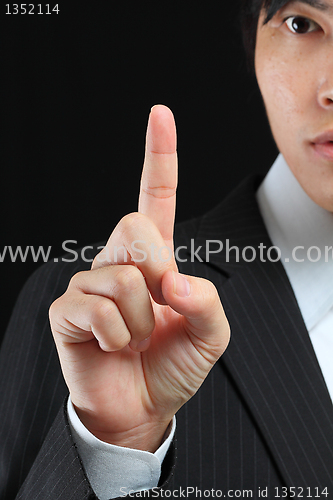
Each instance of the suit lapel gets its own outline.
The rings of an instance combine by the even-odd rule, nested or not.
[[[260,178],[247,181],[232,195],[203,219],[195,242],[202,247],[202,257],[207,240],[220,240],[224,242],[224,251],[210,256],[208,265],[217,268],[229,277],[218,289],[231,327],[232,336],[230,344],[221,361],[230,372],[259,427],[287,485],[299,487],[325,488],[333,485],[333,407],[307,331],[288,279],[280,262],[261,262],[259,254],[260,242],[268,248],[272,246],[258,209],[254,194]],[[257,260],[247,263],[242,258],[237,262],[235,249],[229,253],[229,262],[226,262],[226,239],[229,239],[229,246],[237,246],[241,253],[247,245],[257,249]],[[247,253],[248,259],[252,253]]]

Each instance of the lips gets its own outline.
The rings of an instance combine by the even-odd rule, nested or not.
[[[311,146],[312,146],[316,154],[326,160],[333,162],[333,130],[324,133],[318,136],[311,142]]]

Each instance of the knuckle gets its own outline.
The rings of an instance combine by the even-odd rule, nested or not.
[[[212,282],[207,280],[203,280],[203,281],[205,285],[203,291],[203,295],[201,305],[202,308],[206,310],[210,310],[214,308],[219,302],[219,296],[217,290],[215,286]]]
[[[148,186],[142,189],[142,190],[149,196],[160,199],[164,199],[174,197],[176,194],[176,186]]]
[[[80,289],[84,287],[84,285],[87,281],[88,275],[89,275],[89,271],[81,271],[77,273],[70,279],[70,281],[68,287],[69,288],[75,288]]]
[[[142,274],[139,269],[134,266],[118,266],[117,273],[115,279],[115,283],[114,294],[116,295],[120,293],[133,293],[144,285],[144,279]]]
[[[113,302],[105,298],[99,298],[91,307],[91,323],[94,325],[98,325],[102,323],[108,322],[112,323],[114,321],[115,309]]]
[[[67,290],[64,294],[59,297],[50,305],[48,313],[49,313],[49,317],[50,321],[54,323],[64,317],[68,308],[67,307],[71,300],[71,295],[73,295],[69,292]]]
[[[106,253],[104,250],[100,252],[94,257],[91,267],[92,270],[102,267],[108,264],[109,264]]]
[[[134,231],[132,230],[135,229],[146,220],[146,216],[138,212],[133,212],[124,216],[119,223],[119,230],[120,228],[122,232]]]
[[[124,348],[130,342],[130,336],[128,331],[123,326],[121,321],[119,324],[119,317],[117,318],[119,311],[113,302],[107,299],[100,299],[92,306],[91,317],[91,322],[93,326],[93,331],[102,332],[105,339],[104,344],[108,346],[108,351],[118,351]]]

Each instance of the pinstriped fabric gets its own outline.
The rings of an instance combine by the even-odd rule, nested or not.
[[[0,389],[1,393],[0,410],[0,499],[14,499],[35,460],[48,433],[52,433],[52,424],[68,392],[62,377],[57,356],[48,322],[48,309],[53,300],[64,292],[71,276],[82,266],[81,262],[59,266],[52,263],[42,267],[29,280],[20,295],[3,343],[0,356]],[[49,498],[50,488],[41,491],[40,498]],[[78,476],[83,474],[81,467],[77,466]],[[27,498],[36,498],[36,492],[34,491]],[[65,455],[57,458],[67,461]],[[79,492],[77,498],[82,498]]]
[[[40,451],[41,460],[37,461],[32,468],[28,477],[21,489],[17,498],[22,499],[34,498],[34,500],[47,499],[57,500],[61,498],[69,499],[73,499],[94,497],[87,479],[82,471],[82,465],[76,451],[74,444],[71,440],[69,431],[69,427],[65,420],[64,413],[66,409],[62,408],[49,434]]]
[[[278,470],[288,486],[318,487],[333,486],[333,414],[331,402],[307,332],[290,285],[281,264],[269,262],[263,263],[258,258],[252,263],[236,262],[235,253],[230,255],[230,262],[226,262],[226,252],[210,256],[210,278],[217,286],[231,325],[232,335],[231,343],[222,361],[226,366],[258,425],[269,448],[277,463]],[[255,182],[251,180],[219,207],[203,218],[196,239],[197,245],[204,244],[205,239],[229,239],[229,245],[237,246],[241,252],[248,244],[258,249],[260,242],[268,247],[272,246],[265,229],[254,198]],[[217,280],[216,269],[220,270],[227,278],[224,283]],[[201,265],[197,265],[195,275]]]
[[[178,465],[175,469],[173,487],[199,486],[198,478],[201,479],[201,489],[220,489],[225,493],[229,490],[249,489],[253,490],[253,498],[258,498],[258,488],[283,486],[284,482],[275,461],[255,420],[222,358],[216,365],[197,394],[177,414],[177,461]],[[213,281],[219,289],[228,282],[227,272],[217,274],[214,266],[210,267],[195,263],[182,264],[182,272],[194,274]],[[186,475],[179,464],[187,463],[189,469]],[[189,223],[186,232],[191,232]]]
[[[224,252],[212,255],[209,263],[188,260],[180,265],[181,272],[203,277],[215,282],[231,325],[232,339],[227,351],[211,372],[196,395],[177,414],[177,464],[173,466],[173,446],[168,454],[163,467],[161,487],[171,489],[191,486],[203,489],[220,489],[226,495],[228,490],[252,490],[252,498],[260,498],[259,489],[269,488],[268,498],[274,498],[274,488],[284,486],[328,488],[333,493],[333,412],[330,398],[291,287],[280,263],[237,262],[233,251],[228,262]],[[47,312],[50,303],[63,292],[72,274],[90,265],[80,262],[64,265],[48,264],[33,276],[21,294],[4,343],[0,360],[0,388],[3,398],[0,402],[0,417],[3,424],[0,429],[0,499],[58,499],[89,500],[95,498],[87,480],[69,432],[65,412],[60,408],[67,391],[60,374],[59,364],[48,325]],[[217,208],[202,218],[178,225],[175,246],[185,245],[188,249],[191,237],[202,250],[200,254],[203,258],[206,240],[230,240],[230,246],[237,245],[241,252],[246,246],[271,245],[255,202],[254,193],[258,180],[249,180]]]
[[[265,411],[274,427],[274,434],[266,421],[262,421],[271,441],[275,445],[277,433],[284,446],[274,447],[282,463],[284,459],[280,452],[280,448],[285,447],[293,461],[299,486],[312,484],[323,485],[319,478],[325,476],[321,473],[326,471],[326,478],[332,478],[332,449],[329,444],[332,439],[332,422],[317,419],[318,407],[322,406],[322,401],[319,397],[317,391],[310,393],[309,389],[313,389],[313,384],[308,383],[307,377],[299,378],[296,374],[296,368],[302,372],[304,367],[302,362],[303,356],[298,356],[290,346],[290,331],[280,331],[284,335],[285,345],[280,348],[281,336],[276,338],[271,330],[263,320],[261,312],[257,311],[265,325],[266,331],[271,334],[269,339],[264,341],[259,335],[255,340],[252,336],[244,336],[241,347],[234,345],[241,362],[242,370],[235,360],[235,356],[228,356],[226,361],[230,361],[234,371],[243,380],[243,384],[252,405],[256,405],[256,413],[261,415]],[[250,388],[246,383],[252,374],[256,394],[260,395],[262,402],[260,407]],[[241,310],[244,302],[242,296],[237,304],[229,304],[227,294],[224,301],[232,310],[236,309]],[[251,333],[257,331],[252,314],[247,319]],[[289,484],[293,484],[289,463],[285,470]],[[290,348],[289,354],[293,354],[293,365],[286,359],[284,351]],[[254,311],[257,307],[257,301],[252,296],[248,303]],[[249,364],[250,358],[256,366],[256,377],[251,373],[252,368]],[[236,316],[234,325],[239,329],[244,329]],[[245,283],[241,279],[241,285],[245,291]],[[248,377],[244,378],[244,367]],[[293,447],[291,440],[298,446]],[[308,425],[310,418],[313,425]],[[325,408],[324,416],[328,413]],[[311,471],[312,479],[308,476]],[[257,374],[260,369],[260,378]]]

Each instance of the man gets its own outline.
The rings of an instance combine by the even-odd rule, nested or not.
[[[153,107],[148,124],[146,150],[138,213],[125,217],[114,230],[104,250],[95,257],[91,271],[80,262],[60,267],[50,264],[34,276],[22,294],[8,331],[2,360],[4,400],[13,402],[9,410],[3,402],[4,428],[9,443],[4,445],[2,482],[5,498],[15,498],[12,469],[16,468],[20,483],[26,478],[17,498],[89,498],[125,495],[134,490],[151,488],[150,495],[170,496],[283,497],[326,497],[333,489],[333,424],[330,375],[325,356],[331,342],[325,338],[332,325],[331,260],[312,259],[311,247],[329,248],[333,206],[333,69],[331,61],[333,42],[333,1],[253,2],[245,19],[248,32],[258,24],[255,58],[256,73],[280,157],[259,189],[260,180],[251,178],[208,215],[177,227],[172,245],[177,163],[174,120],[169,110],[162,106]],[[71,400],[50,424],[66,392],[52,348],[44,314],[51,302],[63,292],[71,276],[81,270],[71,281],[67,291],[51,306],[51,324]],[[232,340],[223,357],[218,361],[228,342],[229,331],[224,310],[231,326]],[[312,231],[309,248],[300,243]],[[174,415],[177,411],[177,429],[174,440]],[[311,265],[295,249],[305,252]],[[27,322],[24,337],[19,329]],[[289,221],[295,215],[295,228]]]

